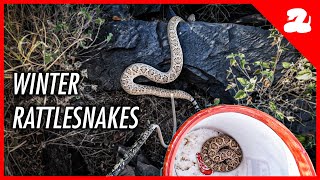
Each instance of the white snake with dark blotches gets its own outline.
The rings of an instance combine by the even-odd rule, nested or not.
[[[236,141],[236,140],[231,137],[227,135],[224,134],[219,136],[208,139],[203,145],[201,151],[201,156],[204,163],[207,167],[215,171],[224,172],[232,171],[240,165],[243,155],[242,156],[242,151],[239,145]]]
[[[174,98],[190,100],[198,111],[199,108],[198,105],[194,98],[189,94],[183,91],[179,90],[169,90],[152,86],[138,84],[134,82],[134,79],[139,76],[143,76],[154,82],[164,84],[169,83],[175,80],[180,74],[182,70],[183,64],[183,55],[181,46],[178,38],[177,31],[177,25],[184,20],[177,16],[173,16],[170,20],[168,24],[167,30],[169,42],[171,53],[171,64],[170,69],[166,72],[162,72],[149,65],[141,63],[136,63],[131,65],[126,68],[121,77],[121,85],[124,90],[128,93],[132,95],[152,95],[166,98],[170,98],[172,93]]]

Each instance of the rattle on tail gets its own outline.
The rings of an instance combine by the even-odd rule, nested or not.
[[[134,95],[152,95],[166,98],[170,98],[172,93],[174,98],[185,99],[191,101],[195,108],[199,111],[199,106],[193,97],[189,94],[183,91],[179,90],[169,90],[161,88],[150,86],[138,84],[134,82],[134,79],[139,76],[143,76],[154,82],[164,84],[169,83],[175,80],[180,74],[182,70],[183,64],[183,55],[181,46],[178,38],[177,31],[177,25],[184,20],[177,16],[173,16],[170,20],[168,24],[167,30],[169,42],[171,53],[171,64],[170,69],[166,72],[162,72],[149,65],[141,63],[136,63],[131,65],[126,68],[121,77],[121,85],[124,90],[128,93]]]

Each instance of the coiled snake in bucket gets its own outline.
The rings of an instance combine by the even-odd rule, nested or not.
[[[215,171],[226,172],[231,171],[238,167],[240,165],[242,158],[242,151],[239,145],[236,141],[236,140],[231,137],[227,135],[224,134],[219,136],[210,138],[203,144],[201,152],[202,159],[205,165],[211,169]]]
[[[177,16],[173,16],[170,20],[167,27],[169,43],[171,52],[171,64],[170,69],[166,72],[162,72],[149,65],[141,63],[136,63],[129,66],[125,69],[121,77],[121,81],[120,82],[123,89],[128,93],[134,95],[152,95],[166,98],[170,98],[172,93],[174,98],[185,99],[191,101],[196,109],[199,110],[199,106],[193,97],[189,94],[183,91],[179,90],[169,90],[152,86],[143,85],[135,83],[134,79],[139,76],[143,76],[154,82],[164,84],[169,83],[175,80],[180,74],[182,70],[183,64],[183,55],[181,46],[178,38],[177,31],[177,25],[185,20]]]

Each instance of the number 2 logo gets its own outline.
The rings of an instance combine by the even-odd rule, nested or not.
[[[287,11],[288,20],[290,21],[292,22],[287,22],[284,26],[284,31],[288,33],[294,33],[292,32],[302,33],[306,33],[311,31],[311,16],[309,16],[308,21],[307,23],[304,23],[304,19],[305,20],[307,16],[307,12],[304,9],[300,8],[294,8]],[[294,18],[296,18],[295,21],[292,21]]]

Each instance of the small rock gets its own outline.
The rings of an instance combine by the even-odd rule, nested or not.
[[[119,176],[135,176],[135,173],[134,168],[128,165],[126,166],[125,167],[119,174]]]
[[[268,21],[260,14],[251,14],[253,15],[248,15],[240,18],[234,21],[234,23],[239,24],[246,25],[263,26],[267,25],[268,23]]]
[[[152,165],[143,163],[143,162],[138,161],[137,164],[136,171],[136,175],[141,176],[159,176],[160,174],[160,169],[159,169]]]
[[[119,19],[124,19],[130,17],[129,11],[130,7],[129,5],[104,5],[103,7],[102,5],[102,10],[104,13],[106,15],[111,18],[115,16],[121,18]]]

